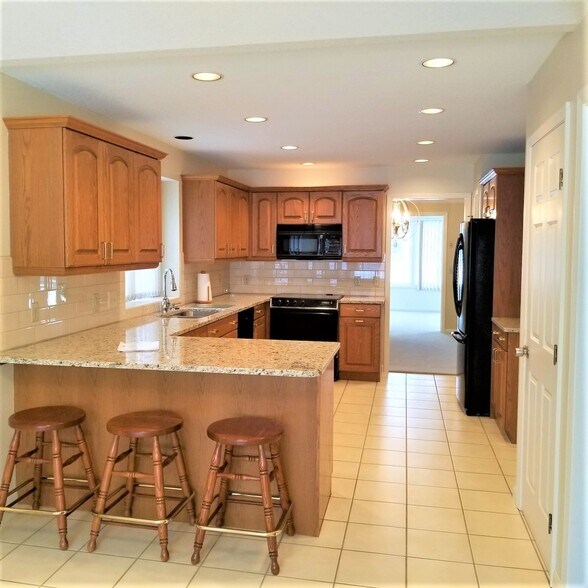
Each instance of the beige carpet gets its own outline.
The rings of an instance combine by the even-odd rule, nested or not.
[[[393,311],[390,315],[390,371],[396,372],[438,374],[448,374],[453,375],[457,373],[457,344],[450,335],[439,331],[439,313],[403,312]]]

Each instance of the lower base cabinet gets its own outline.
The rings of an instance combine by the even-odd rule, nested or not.
[[[518,387],[518,359],[515,355],[515,349],[519,343],[519,332],[506,332],[493,323],[492,356],[491,389],[491,416],[496,419],[496,423],[512,443],[516,443],[517,433]]]
[[[340,347],[339,360],[340,379],[380,381],[380,326],[381,304],[341,304],[340,308],[339,331]]]
[[[269,303],[265,303],[259,304],[254,307],[253,338],[254,339],[269,339]]]

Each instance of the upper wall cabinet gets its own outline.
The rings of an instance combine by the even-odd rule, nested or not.
[[[253,192],[251,195],[251,244],[250,259],[269,260],[276,259],[276,192]]]
[[[71,117],[4,118],[9,134],[11,249],[14,274],[19,275],[63,275],[156,267],[161,259],[161,212],[160,159],[166,157],[164,153]]]
[[[295,191],[277,192],[277,224],[340,224],[342,220],[342,197],[340,191]]]
[[[182,202],[183,250],[185,262],[210,261],[217,259],[227,259],[246,258],[249,254],[249,193],[247,187],[222,176],[199,176],[187,175],[182,177]]]
[[[355,190],[343,192],[343,259],[351,261],[381,261],[383,257],[384,210],[385,190],[364,191]]]

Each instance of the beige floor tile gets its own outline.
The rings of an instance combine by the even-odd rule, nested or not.
[[[418,400],[408,399],[407,402],[407,408],[423,409],[430,410],[438,410],[440,406],[439,401],[432,401]]]
[[[461,409],[456,399],[454,397],[453,399],[444,401],[445,400],[440,400],[439,404],[443,413],[450,413],[463,414]]]
[[[408,484],[413,485],[432,486],[448,488],[456,488],[457,486],[454,472],[434,469],[410,468],[408,470]]]
[[[481,445],[488,445],[489,443],[486,433],[465,432],[461,431],[447,431],[447,435],[449,442],[460,443],[474,444]]]
[[[467,457],[453,456],[454,469],[457,471],[484,474],[490,474],[501,475],[502,472],[496,459],[492,458],[472,457]]]
[[[419,440],[428,441],[441,442],[445,443],[447,439],[445,429],[443,429],[411,428],[406,429],[406,435],[408,440]]]
[[[407,561],[407,587],[414,588],[477,588],[478,585],[474,566],[469,563],[462,563],[441,561],[422,559],[418,559],[409,557]]]
[[[425,429],[444,430],[444,423],[442,419],[422,418],[408,417],[406,421],[406,425],[408,429],[415,428]]]
[[[91,525],[89,521],[76,520],[69,518],[67,528],[67,537],[70,551],[76,551],[85,546],[89,538]],[[22,543],[24,544],[59,549],[59,536],[55,520],[50,522],[53,524],[45,525]]]
[[[515,492],[516,484],[516,476],[512,476],[506,475],[505,478],[512,494],[513,493]]]
[[[343,548],[349,550],[398,555],[404,556],[406,553],[406,540],[404,528],[388,526],[372,525],[349,523],[345,537]]]
[[[449,455],[449,445],[447,442],[431,441],[426,441],[414,439],[409,439],[407,442],[407,450],[410,452],[426,453],[430,454]]]
[[[364,435],[353,434],[333,433],[333,440],[334,446],[343,447],[362,448],[364,443],[365,437]]]
[[[280,567],[280,574],[289,577],[326,582],[330,582],[334,581],[340,553],[339,549],[333,549],[289,543],[280,544],[278,560]]]
[[[488,433],[487,436],[491,445],[496,446],[504,446],[509,447],[512,445],[510,441],[506,436],[501,433],[496,434]]]
[[[466,528],[462,511],[457,509],[432,507],[424,506],[408,505],[407,510],[408,514],[407,523],[408,528],[414,529],[425,530],[440,531],[456,533],[466,533]]]
[[[20,543],[35,533],[40,529],[46,525],[51,525],[51,528],[57,533],[56,523],[52,519],[50,515],[46,516],[24,514],[20,515],[8,512],[4,514],[0,528],[0,541],[14,543]]]
[[[502,475],[484,474],[479,473],[463,472],[458,471],[456,474],[458,486],[460,488],[474,490],[483,490],[488,491],[510,493],[506,481]]]
[[[400,527],[402,528],[406,526],[406,506],[403,504],[388,502],[379,502],[359,500],[354,500],[352,506],[349,521],[351,523],[358,523],[368,525],[389,526]]]
[[[496,459],[491,446],[450,442],[449,444],[452,456],[464,457],[468,457],[488,459]]]
[[[450,456],[446,455],[437,455],[422,453],[414,453],[410,452],[406,454],[407,456],[407,466],[413,468],[419,468],[436,469],[449,471],[453,471],[453,463]]]
[[[336,478],[332,478],[331,496],[335,498],[352,498],[354,492],[356,481],[355,479]]]
[[[307,545],[315,547],[321,547],[339,549],[342,547],[347,525],[345,522],[325,520],[321,527],[320,535],[316,537],[298,534],[291,536],[284,533],[282,536],[282,543],[292,543],[302,545]]]
[[[331,497],[329,501],[325,516],[325,519],[335,521],[348,521],[352,501],[350,499],[336,498]]]
[[[224,588],[227,586],[238,586],[241,588],[256,588],[260,586],[264,579],[264,575],[239,571],[201,567],[197,572],[192,581],[188,586],[190,588]]]
[[[333,461],[333,477],[342,478],[347,478],[355,480],[357,476],[359,469],[359,463],[348,461]]]
[[[405,588],[405,558],[400,556],[367,553],[356,551],[343,550],[336,577],[337,583],[367,586],[375,588]]]
[[[475,564],[529,569],[542,570],[541,563],[530,540],[510,539],[504,538],[477,536],[473,534],[470,538],[473,556]]]
[[[374,396],[374,405],[391,406],[399,406],[395,403],[399,400],[406,401],[406,393],[401,389],[389,389],[385,390],[378,390]],[[403,402],[403,406],[406,404]]]
[[[0,559],[1,559],[9,553],[18,547],[18,544],[10,543],[6,543],[0,542]]]
[[[382,465],[405,466],[406,464],[406,456],[405,452],[397,451],[378,450],[370,449],[364,449],[361,460],[363,464],[378,464]]]
[[[340,423],[361,424],[366,425],[369,421],[370,417],[366,414],[362,414],[341,412],[336,412],[334,418],[334,423]]]
[[[186,565],[177,564],[168,562],[166,563],[143,560],[137,560],[129,569],[118,583],[116,584],[117,588],[146,588],[159,586],[167,588],[185,588],[195,574],[197,568]]]
[[[487,566],[483,565],[475,565],[476,569],[480,588],[496,588],[500,587],[511,588],[549,588],[549,584],[544,573],[540,571]]]
[[[397,451],[406,451],[406,441],[404,438],[384,437],[367,436],[366,438],[364,447],[367,449],[379,449]]]
[[[369,421],[369,425],[384,426],[401,427],[405,427],[406,423],[405,415],[372,415]]]
[[[440,410],[421,409],[411,408],[406,409],[406,416],[409,418],[432,419],[435,420],[442,420],[442,414]]]
[[[480,417],[481,424],[486,432],[490,434],[502,434],[497,424],[495,419],[492,419],[488,417]]]
[[[428,402],[439,402],[437,394],[435,388],[430,388],[426,390],[422,389],[417,391],[416,390],[408,391],[406,395],[407,400],[412,400]]]
[[[311,580],[305,580],[298,578],[289,578],[282,575],[279,576],[267,575],[263,582],[263,588],[331,588],[332,585],[329,581],[328,583]]]
[[[449,431],[468,432],[483,433],[484,431],[482,427],[479,423],[473,422],[466,422],[459,420],[445,420],[445,429]]]
[[[340,461],[353,462],[358,464],[360,462],[362,453],[362,448],[352,447],[347,447],[333,446],[333,459]]]
[[[202,567],[210,567],[228,569],[253,573],[258,574],[262,574],[266,572],[269,566],[269,559],[266,541],[257,540],[246,538],[231,536],[221,536],[216,542],[202,563]]]
[[[407,485],[408,503],[410,505],[429,506],[456,509],[461,509],[461,502],[458,489],[423,486]]]
[[[517,462],[512,460],[499,459],[499,464],[502,471],[504,475],[508,475],[515,476],[517,472]]]
[[[406,435],[406,431],[404,427],[394,426],[370,425],[369,426],[367,431],[367,435],[372,436],[388,437],[404,439]]]
[[[97,540],[96,549],[94,553],[98,554],[138,558],[157,535],[157,531],[152,528],[147,529],[123,527],[114,525],[110,526],[107,525],[101,530]]]
[[[384,482],[389,482],[398,484],[402,484],[406,483],[406,468],[402,466],[384,465],[376,464],[362,463],[359,471],[358,480],[366,480]]]
[[[337,407],[336,414],[346,413],[347,414],[354,414],[369,415],[371,411],[371,407],[368,405],[360,405],[340,402]]]
[[[407,532],[407,556],[412,557],[458,562],[470,563],[472,559],[467,535],[454,533],[408,529]]]
[[[169,554],[169,562],[181,564],[185,564],[190,561],[193,551],[195,529],[192,526],[192,531],[188,533],[169,530],[169,542],[168,546]],[[154,537],[153,541],[149,545],[138,558],[147,560],[160,561],[160,546],[158,538]],[[201,562],[203,561],[218,539],[219,533],[206,532],[201,555]]]
[[[464,511],[468,532],[472,535],[478,535],[518,539],[530,539],[522,518],[519,514],[504,514],[473,511]]]
[[[2,559],[0,567],[0,580],[28,583],[36,585],[42,584],[75,554],[75,552],[67,551],[63,551],[41,547],[21,545],[9,553]],[[133,562],[129,559],[129,565]]]
[[[354,498],[360,500],[373,500],[383,502],[387,502],[406,503],[406,484],[384,482],[363,480],[358,480],[355,489]]]
[[[507,445],[497,445],[493,447],[493,451],[497,459],[502,460],[500,459],[515,461],[517,460],[517,446],[515,445],[505,446]]]
[[[384,406],[374,404],[371,414],[373,416],[383,415],[400,417],[405,416],[406,410],[404,405],[404,401],[398,400],[394,405],[390,405]]]
[[[78,552],[67,561],[44,585],[56,588],[71,588],[75,586],[92,586],[92,588],[109,588],[115,585],[136,560],[130,558],[96,554],[94,553]]]
[[[460,493],[464,510],[470,510],[488,512],[493,512],[507,514],[519,514],[515,506],[513,498],[510,494],[506,494],[473,490],[460,490]]]
[[[349,404],[362,405],[367,406],[371,406],[373,398],[373,395],[365,395],[349,394],[345,393],[342,398],[342,402]]]

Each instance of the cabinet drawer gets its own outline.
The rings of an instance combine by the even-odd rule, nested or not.
[[[236,313],[229,316],[214,322],[208,325],[208,337],[222,337],[231,331],[237,329],[238,323],[238,319]]]
[[[508,349],[508,335],[503,331],[499,329],[494,326],[493,331],[492,329],[493,343],[494,345],[498,345],[500,347],[505,351],[509,350]]]
[[[207,337],[208,335],[208,326],[204,326],[187,332],[182,334],[181,336],[190,337]]]
[[[381,304],[341,304],[340,309],[340,316],[345,317],[380,317],[381,311]]]
[[[260,318],[266,314],[266,308],[265,303],[257,304],[254,308],[254,320]]]

